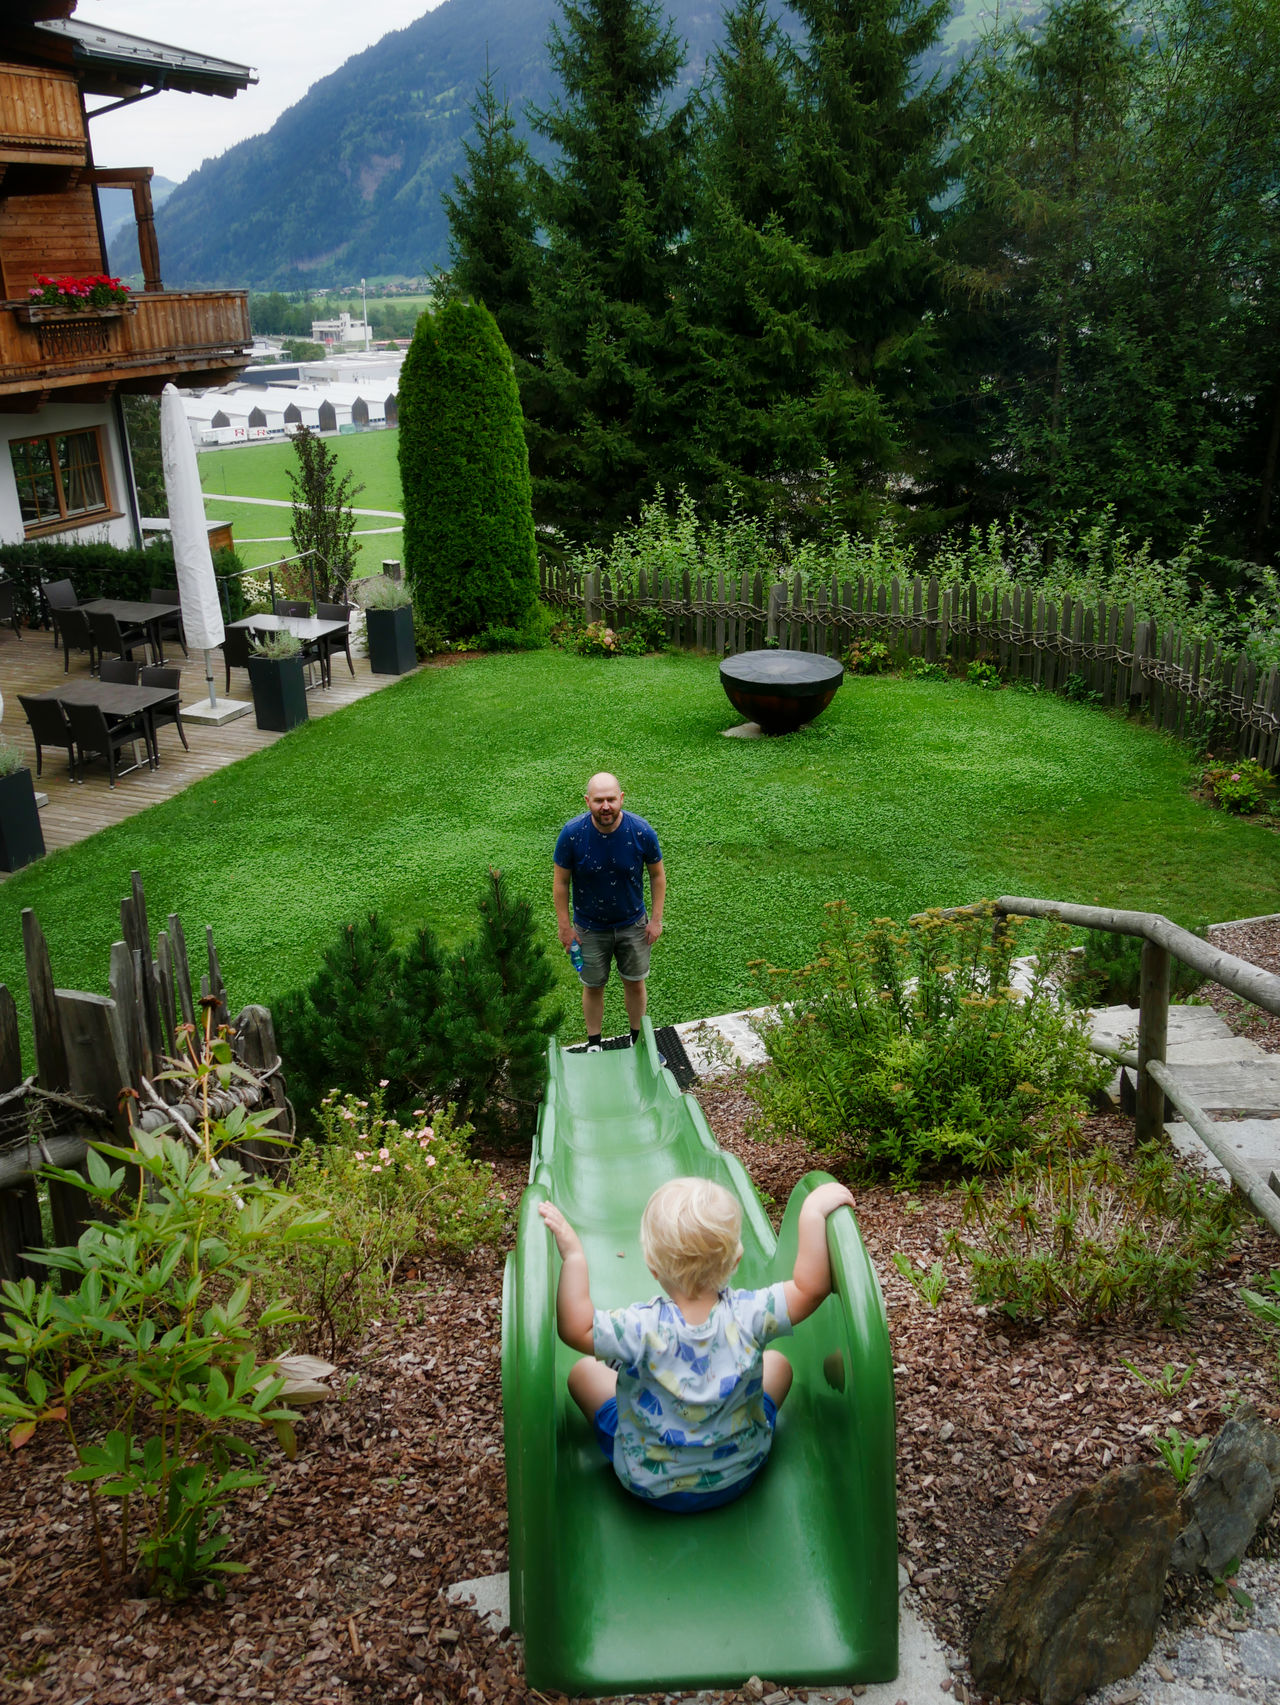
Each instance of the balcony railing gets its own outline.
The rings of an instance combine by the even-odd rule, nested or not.
[[[127,310],[90,311],[28,322],[25,302],[0,302],[0,397],[43,393],[98,384],[118,384],[122,389],[147,388],[136,381],[170,378],[219,384],[247,365],[251,337],[246,291],[166,291],[135,295]]]

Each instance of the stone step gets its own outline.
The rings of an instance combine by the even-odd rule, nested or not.
[[[1199,1106],[1212,1115],[1232,1112],[1238,1119],[1250,1119],[1260,1115],[1280,1114],[1280,1056],[1264,1055],[1261,1059],[1245,1058],[1214,1065],[1169,1061],[1169,1068],[1179,1085]]]
[[[1167,1035],[1170,1046],[1214,1039],[1230,1039],[1233,1035],[1231,1029],[1213,1009],[1207,1006],[1170,1004]],[[1139,1010],[1124,1005],[1091,1010],[1089,1016],[1090,1030],[1094,1040],[1111,1047],[1135,1047],[1139,1021]]]
[[[1215,1121],[1223,1139],[1244,1159],[1263,1181],[1275,1189],[1280,1178],[1280,1120]],[[1205,1146],[1189,1125],[1180,1121],[1169,1121],[1165,1128],[1175,1148],[1188,1160],[1226,1183],[1230,1182],[1227,1171]]]

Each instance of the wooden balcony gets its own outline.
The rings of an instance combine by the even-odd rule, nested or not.
[[[0,410],[34,409],[49,401],[89,400],[119,391],[157,393],[168,380],[187,385],[222,385],[237,375],[248,362],[251,335],[246,291],[165,291],[137,294],[126,310],[81,313],[28,321],[28,304],[15,301],[0,302]]]

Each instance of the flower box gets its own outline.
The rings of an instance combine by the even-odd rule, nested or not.
[[[24,768],[0,778],[0,871],[13,872],[45,855],[45,848],[31,770]]]
[[[30,303],[19,304],[14,309],[15,318],[21,323],[36,325],[120,318],[137,313],[137,305],[134,301],[100,307],[87,306],[78,308]]]
[[[365,613],[368,655],[371,673],[378,675],[399,675],[409,672],[416,667],[417,659],[415,647],[412,606],[406,605],[392,608],[369,608]]]
[[[309,719],[303,661],[301,657],[273,658],[253,655],[247,662],[258,729],[268,731],[287,732]]]

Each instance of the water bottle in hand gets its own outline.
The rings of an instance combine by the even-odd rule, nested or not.
[[[569,958],[575,972],[581,977],[584,969],[584,959],[580,943],[576,938],[571,944],[568,951]]]

